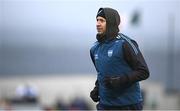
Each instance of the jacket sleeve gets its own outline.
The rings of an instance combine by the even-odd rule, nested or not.
[[[93,100],[94,101],[96,102],[99,101],[99,86],[98,79],[96,79],[95,86],[93,90],[91,91],[90,96]],[[96,68],[95,63],[92,52],[91,51],[90,49],[90,56],[93,63],[95,67]],[[98,69],[96,69],[96,70],[97,70]]]
[[[128,81],[128,82],[132,84],[133,83],[143,80],[147,79],[149,76],[149,72],[148,67],[145,61],[143,56],[138,47],[138,45],[135,41],[131,40],[132,42],[135,46],[138,52],[137,55],[134,51],[132,47],[128,42],[124,42],[123,46],[124,58],[130,67],[131,67],[132,71],[132,73],[131,71],[128,75],[127,73]]]

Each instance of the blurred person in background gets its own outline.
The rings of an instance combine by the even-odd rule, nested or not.
[[[24,103],[22,102],[31,103],[37,103],[38,101],[38,96],[39,96],[37,87],[34,86],[28,83],[21,85],[16,88],[16,95],[18,100],[15,100],[20,102]]]
[[[142,103],[143,99],[141,93],[139,81],[147,79],[149,76],[149,71],[146,63],[136,41],[119,32],[119,26],[121,21],[118,13],[115,9],[109,8],[99,8],[96,18],[97,22],[96,24],[97,30],[97,34],[96,36],[97,42],[95,42],[90,51],[91,58],[93,62],[97,72],[97,78],[94,89],[90,92],[90,96],[94,102],[98,102],[97,106],[97,110],[142,110],[143,108]]]

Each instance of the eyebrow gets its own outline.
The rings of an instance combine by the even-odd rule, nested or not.
[[[95,19],[98,20],[105,21],[107,20],[100,18]]]

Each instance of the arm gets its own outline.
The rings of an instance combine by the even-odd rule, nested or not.
[[[138,51],[137,56],[131,46],[130,46],[126,41],[123,46],[124,57],[128,64],[132,69],[132,72],[127,75],[128,79],[130,83],[134,83],[139,81],[147,79],[149,76],[149,71],[146,63],[143,56],[138,47],[137,43],[134,41],[132,41],[133,43],[136,47]]]
[[[90,96],[91,98],[94,102],[98,102],[100,98],[99,97],[99,88],[98,90],[99,87],[98,80],[96,80],[94,89],[90,92]],[[90,56],[95,67],[95,63],[92,52],[90,50]]]
[[[130,73],[123,76],[107,77],[106,77],[104,81],[106,86],[106,87],[111,88],[121,88],[123,89],[129,87],[134,83],[139,81],[147,79],[149,76],[149,71],[145,61],[142,54],[139,49],[137,43],[134,41],[132,41],[136,48],[138,52],[139,53],[135,53],[135,52],[132,47],[128,42],[124,42],[123,47],[124,58],[128,65],[131,67],[132,71],[131,73],[130,71]]]

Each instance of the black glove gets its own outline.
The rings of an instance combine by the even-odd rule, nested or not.
[[[94,102],[98,102],[100,100],[99,96],[98,87],[96,85],[93,90],[90,92],[90,96],[91,98]]]
[[[108,76],[104,78],[104,83],[105,87],[109,88],[110,89],[123,89],[128,87],[129,85],[130,87],[129,79],[128,81],[128,76],[124,75],[125,76]]]

